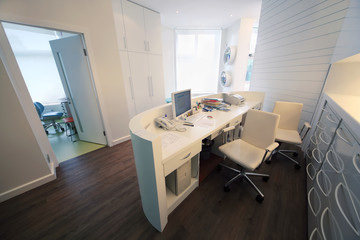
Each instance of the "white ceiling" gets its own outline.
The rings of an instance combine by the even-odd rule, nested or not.
[[[133,2],[158,12],[160,13],[162,25],[170,27],[220,27],[224,28],[229,26],[240,18],[254,18],[258,20],[260,14],[261,4],[262,0],[130,0]],[[179,13],[175,12],[179,11]]]

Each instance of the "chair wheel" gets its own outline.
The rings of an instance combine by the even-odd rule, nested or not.
[[[302,167],[298,164],[296,164],[295,167],[295,169],[300,169]]]
[[[61,128],[61,130],[63,133],[65,129],[63,128]]]
[[[267,182],[269,180],[269,176],[264,176],[262,177],[263,181]]]
[[[49,133],[46,129],[45,131],[47,136]]]
[[[229,192],[230,190],[230,188],[225,186],[224,187],[224,192]]]
[[[257,195],[256,197],[256,201],[259,201],[257,202],[262,203],[264,199],[265,198],[260,195]]]
[[[298,154],[299,153],[295,152],[293,154],[294,157],[298,156]]]

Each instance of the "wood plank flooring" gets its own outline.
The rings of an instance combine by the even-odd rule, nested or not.
[[[170,214],[166,228],[162,233],[157,232],[150,224],[143,213],[141,203],[131,142],[127,141],[111,148],[106,147],[62,163],[58,166],[56,180],[4,202],[0,204],[0,239],[138,239],[287,239],[306,239],[307,229],[305,170],[304,161],[300,170],[295,170],[293,164],[279,156],[270,164],[263,164],[258,171],[271,174],[269,182],[264,182],[260,179],[253,180],[265,195],[264,203],[260,204],[255,201],[256,194],[245,181],[237,181],[231,187],[231,191],[227,193],[223,192],[223,184],[232,177],[233,173],[226,169],[211,172],[194,192],[177,208]]]

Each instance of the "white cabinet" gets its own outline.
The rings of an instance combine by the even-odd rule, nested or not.
[[[113,13],[114,17],[115,29],[117,37],[118,47],[119,50],[125,50],[127,49],[126,40],[125,27],[124,25],[123,12],[121,0],[117,0],[119,1],[113,1]]]
[[[143,52],[147,52],[157,54],[161,54],[161,26],[160,15],[157,13],[125,0],[123,0],[122,3],[123,7],[123,11],[124,23],[126,35],[126,43],[128,51]]]
[[[123,52],[120,52],[123,75],[127,97],[130,117],[156,106],[165,104],[165,95],[162,62],[162,56],[142,53],[121,51]]]
[[[141,53],[128,52],[129,58],[131,77],[133,86],[135,102],[137,113],[139,113],[152,108],[151,93],[151,85],[150,81],[148,64],[147,60],[147,56]]]
[[[126,0],[114,0],[113,5],[114,17],[119,51],[123,76],[123,81],[125,86],[130,117],[156,106],[165,104],[165,95],[163,71],[161,35],[161,28],[160,15],[157,13]]]
[[[147,43],[147,51],[150,53],[157,54],[161,54],[162,52],[162,35],[161,24],[160,15],[157,13],[147,9],[144,9],[145,30],[145,34]]]
[[[130,67],[128,57],[128,53],[125,51],[120,51],[120,59],[122,67],[122,74],[125,87],[127,103],[128,107],[129,115],[131,117],[135,116],[137,112],[136,107],[134,93],[134,89],[132,81],[132,79],[130,71]]]
[[[149,73],[151,88],[151,94],[152,104],[154,107],[160,105],[165,104],[165,94],[163,68],[163,63],[162,56],[160,55],[156,55],[148,54]]]

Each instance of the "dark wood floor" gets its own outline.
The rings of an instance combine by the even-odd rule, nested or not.
[[[60,164],[57,170],[58,179],[0,204],[0,239],[250,239],[306,239],[306,224],[305,169],[303,161],[301,170],[295,170],[292,164],[279,157],[269,165],[263,164],[259,171],[268,173],[272,176],[266,183],[259,179],[254,181],[265,194],[265,200],[261,205],[255,201],[256,194],[245,181],[241,182],[235,182],[228,193],[223,192],[223,185],[233,174],[225,169],[219,172],[215,170],[208,175],[197,189],[177,208],[168,216],[168,223],[163,233],[157,232],[148,222],[142,211],[134,161],[132,151],[131,142],[128,141],[111,148],[103,148]]]

